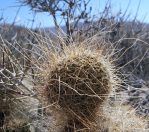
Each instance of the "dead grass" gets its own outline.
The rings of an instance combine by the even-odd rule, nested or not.
[[[46,63],[42,63],[41,66],[43,70],[40,75],[42,75],[45,80],[45,85],[43,89],[40,86],[40,91],[41,95],[48,104],[53,104],[54,110],[60,109],[67,118],[67,122],[64,127],[64,131],[96,131],[96,125],[97,127],[96,121],[97,113],[99,109],[102,105],[108,98],[109,94],[113,91],[118,87],[119,81],[111,57],[113,56],[110,54],[106,56],[104,48],[96,49],[93,44],[89,46],[85,41],[80,44],[73,44],[69,46],[64,46],[62,52],[46,52],[49,58],[45,58],[48,60]],[[96,44],[93,42],[97,42],[96,38],[92,38],[89,43]],[[99,110],[102,111],[102,109]]]

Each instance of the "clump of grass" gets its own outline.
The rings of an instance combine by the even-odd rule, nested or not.
[[[116,74],[116,70],[115,69],[111,57],[113,56],[110,54],[106,56],[104,48],[99,42],[100,48],[98,49],[95,48],[97,46],[97,41],[94,37],[87,42],[90,42],[90,46],[85,42],[78,44],[71,44],[68,46],[63,46],[63,50],[59,52],[55,52],[49,53],[49,57],[47,62],[42,64],[44,70],[41,72],[44,72],[42,76],[46,76],[45,85],[43,89],[39,89],[42,91],[41,94],[46,100],[46,102],[54,107],[54,111],[60,109],[67,118],[63,127],[64,131],[96,131],[97,121],[96,123],[96,119],[99,109],[102,114],[102,105],[108,98],[109,94],[117,88],[119,83],[119,80]],[[63,120],[62,116],[59,120]],[[96,42],[96,46],[95,45],[95,40]]]

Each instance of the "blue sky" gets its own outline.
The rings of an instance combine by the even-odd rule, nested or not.
[[[34,15],[33,11],[31,11],[29,7],[21,7],[19,12],[17,16],[16,16],[16,12],[18,11],[20,3],[18,1],[20,0],[1,0],[0,3],[0,17],[3,13],[4,21],[8,23],[12,23],[13,22],[15,17],[16,17],[15,22],[16,24],[20,25],[24,25],[30,27],[31,27],[32,23],[32,19]],[[123,12],[127,7],[128,3],[130,2],[128,13],[132,14],[131,15],[130,19],[131,17],[132,19],[136,12],[138,7],[139,1],[141,2],[140,5],[137,19],[139,19],[141,21],[145,18],[144,22],[149,23],[149,4],[149,0],[111,0],[112,10],[113,14],[116,14],[120,8]],[[50,27],[54,25],[52,19],[49,14],[45,13],[38,13],[35,20],[34,27],[40,27],[38,26],[45,27]],[[107,0],[91,0],[90,4],[92,7],[92,13],[98,15],[103,9],[105,5]]]

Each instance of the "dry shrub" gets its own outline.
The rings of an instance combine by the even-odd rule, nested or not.
[[[26,113],[23,113],[25,109],[25,104],[23,100],[20,99],[24,96],[21,94],[25,91],[25,87],[22,83],[21,81],[23,80],[20,68],[21,66],[21,65],[13,53],[16,50],[11,51],[11,48],[2,40],[0,40],[4,42],[1,44],[0,51],[0,93],[0,131],[11,131],[16,130],[20,127],[21,127],[26,123],[28,119],[27,115],[24,114]]]

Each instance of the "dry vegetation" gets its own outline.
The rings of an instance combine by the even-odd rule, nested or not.
[[[47,72],[48,76],[46,83],[46,87],[43,91],[43,97],[47,97],[47,102],[51,104],[55,104],[55,108],[60,107],[67,118],[68,122],[66,127],[65,125],[65,131],[75,131],[88,130],[95,131],[96,127],[94,123],[97,115],[98,108],[107,100],[109,93],[117,87],[117,78],[114,72],[114,69],[111,63],[109,62],[110,56],[104,57],[102,53],[104,49],[96,50],[92,49],[84,44],[83,45],[72,45],[69,47],[64,47],[63,53],[54,53],[52,59],[49,56],[49,63],[45,71]]]
[[[123,94],[118,95],[116,92],[122,87],[124,82],[121,77],[121,73],[115,65],[117,60],[115,57],[115,49],[111,47],[111,45],[106,43],[102,37],[99,37],[99,34],[81,41],[77,38],[75,42],[70,39],[68,47],[66,44],[66,39],[65,35],[55,35],[53,40],[51,39],[36,33],[30,32],[37,43],[32,43],[29,41],[33,48],[30,52],[31,58],[25,54],[23,54],[25,62],[30,58],[30,68],[24,67],[21,71],[27,71],[24,69],[28,68],[28,72],[21,78],[20,85],[25,79],[26,83],[24,87],[19,85],[17,86],[9,86],[10,91],[9,92],[4,85],[7,82],[4,78],[3,88],[8,91],[5,94],[1,91],[4,98],[0,101],[9,100],[13,103],[1,103],[10,106],[16,105],[12,108],[6,108],[5,110],[10,110],[13,117],[9,115],[7,120],[5,119],[3,130],[9,129],[11,132],[11,129],[17,131],[33,131],[30,127],[38,127],[40,121],[50,117],[45,124],[49,132],[72,132],[79,131],[88,132],[113,131],[118,132],[125,131],[127,132],[148,131],[147,124],[147,118],[136,114],[135,110],[131,106],[123,105],[125,97]],[[35,100],[37,103],[37,99],[42,104],[42,108],[44,112],[43,115],[37,115],[42,118],[33,119],[33,115],[37,116],[35,111],[39,108],[36,106],[34,110],[29,102]],[[25,86],[29,83],[29,77],[33,77],[33,81],[31,84],[37,93],[34,97],[30,97],[32,94],[32,89],[28,90]],[[33,111],[35,112],[31,117],[26,111]],[[16,84],[17,83],[9,78],[9,82]],[[15,73],[10,68],[6,68],[10,70],[10,73]],[[16,73],[14,80],[19,78]],[[4,95],[7,95],[10,99],[5,98]],[[3,105],[1,110],[5,113]],[[114,98],[114,101],[111,101],[110,97]],[[22,128],[25,124],[28,127]],[[5,42],[5,46],[10,44]],[[16,90],[10,94],[12,90]],[[20,110],[25,110],[23,111],[19,113]],[[2,50],[5,54],[6,51]],[[15,63],[15,66],[19,63]],[[19,66],[22,66],[21,62]],[[40,131],[44,131],[42,128]],[[34,125],[29,125],[31,123]]]
[[[0,46],[0,131],[17,132],[108,132],[149,132],[148,119],[149,112],[144,114],[147,116],[135,113],[142,108],[138,100],[136,109],[133,102],[126,102],[131,99],[139,98],[138,94],[133,97],[134,92],[130,91],[135,89],[133,81],[141,79],[148,81],[149,70],[148,69],[149,52],[148,35],[148,25],[136,21],[136,18],[131,22],[127,21],[125,14],[116,16],[109,15],[111,11],[110,5],[107,6],[103,12],[101,18],[96,21],[89,21],[88,14],[85,16],[86,8],[84,8],[84,14],[75,18],[77,24],[83,19],[86,21],[82,29],[78,30],[79,27],[75,24],[71,27],[70,22],[67,26],[66,34],[61,31],[60,30],[56,22],[57,31],[56,33],[46,32],[36,30],[32,31],[19,27],[12,26],[8,31],[9,25],[2,25],[3,30],[0,30],[1,35]],[[70,16],[66,13],[65,15],[66,18]],[[144,85],[145,87],[148,91],[148,87]],[[68,5],[71,6],[71,1]],[[46,7],[41,10],[47,9]],[[144,95],[142,98],[146,98]],[[55,10],[56,12],[60,10]],[[143,89],[138,91],[143,91]]]

